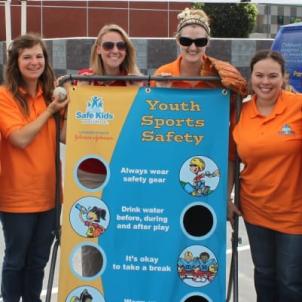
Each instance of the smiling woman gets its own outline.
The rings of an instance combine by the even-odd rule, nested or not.
[[[156,70],[155,75],[161,75],[166,77],[171,76],[175,77],[180,76],[194,77],[203,76],[220,76],[221,81],[210,82],[200,81],[174,81],[169,83],[158,82],[156,86],[168,86],[186,88],[203,88],[226,87],[237,93],[237,92],[244,96],[246,95],[246,82],[237,69],[228,63],[213,58],[206,55],[206,49],[210,42],[210,32],[209,19],[203,10],[197,9],[186,9],[177,15],[179,22],[177,27],[176,42],[180,50],[180,56],[174,61],[160,67]]]
[[[230,191],[233,179],[234,163],[234,147],[236,146],[243,168],[240,174],[240,209],[245,222],[251,248],[251,253],[254,264],[254,279],[258,302],[278,302],[285,301],[298,302],[302,301],[302,203],[302,99],[302,95],[293,93],[283,89],[285,77],[285,63],[280,53],[269,50],[263,50],[256,53],[250,62],[251,82],[253,93],[251,100],[243,103],[239,121],[236,125],[232,121],[231,160],[229,167]],[[230,199],[228,215],[231,222],[235,213],[240,214]]]
[[[19,301],[20,297],[24,301],[40,301],[44,269],[48,260],[55,227],[56,216],[55,205],[55,190],[56,178],[55,169],[56,129],[53,115],[65,107],[68,101],[60,102],[59,97],[53,97],[54,81],[54,75],[49,63],[48,56],[45,45],[39,36],[32,34],[28,34],[16,38],[11,44],[8,51],[8,60],[5,72],[5,83],[0,89],[0,131],[3,136],[0,157],[2,164],[2,173],[0,177],[0,218],[2,223],[5,242],[5,253],[4,257],[1,290],[4,301]]]
[[[87,69],[80,70],[79,74],[84,75],[108,75],[112,76],[131,75],[141,75],[136,63],[136,51],[126,32],[119,26],[115,24],[109,24],[101,28],[97,38],[91,49],[90,62],[90,67]],[[91,84],[96,85],[124,86],[128,84],[122,81],[106,82],[95,81]]]
[[[79,75],[97,75],[101,76],[106,75],[113,76],[140,75],[139,69],[136,63],[136,51],[126,32],[119,26],[115,24],[109,24],[102,27],[99,32],[96,40],[92,47],[90,57],[90,67],[79,71]],[[104,166],[96,166],[92,158],[87,158],[79,168],[78,172],[85,181],[87,186],[89,187],[94,184],[99,177],[106,177],[107,172]],[[96,273],[94,264],[98,262],[98,254],[89,246],[82,246],[82,267],[84,274],[93,275]],[[121,80],[107,81],[97,80],[79,83],[77,84],[79,85],[87,84],[97,86],[127,86],[134,83],[125,82]]]

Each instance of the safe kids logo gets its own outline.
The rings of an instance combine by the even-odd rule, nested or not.
[[[81,121],[82,124],[92,124],[105,125],[109,125],[109,121],[113,120],[114,118],[114,114],[110,112],[106,112],[104,106],[104,101],[101,97],[97,96],[93,96],[89,99],[87,103],[85,112],[77,111],[76,114],[76,119]]]
[[[290,136],[295,134],[295,133],[291,127],[290,125],[286,124],[285,125],[284,124],[279,132],[280,135],[286,136]]]

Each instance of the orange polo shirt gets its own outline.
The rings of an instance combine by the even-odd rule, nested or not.
[[[296,94],[286,91],[282,91],[271,114],[267,116],[262,116],[257,109],[254,96],[251,101],[244,103],[238,124],[234,127],[233,138],[237,146],[237,151],[245,168],[241,171],[240,205],[244,219],[251,224],[258,225],[288,234],[302,234],[302,94]]]
[[[55,133],[56,131],[54,119],[50,118],[30,144],[24,149],[14,147],[9,141],[9,136],[15,131],[25,126],[36,119],[42,112],[46,110],[46,106],[41,89],[38,92],[35,98],[29,97],[28,100],[30,114],[26,118],[21,112],[11,93],[3,86],[0,89],[0,129],[2,136],[0,160],[2,164],[2,172],[0,176],[0,211],[8,212],[21,213],[42,212],[55,207]]]
[[[0,159],[1,157],[1,132],[0,134]],[[1,174],[1,160],[0,162],[0,176]]]
[[[220,81],[207,81],[209,82],[201,81],[192,82],[180,81],[172,81],[172,87],[177,88],[210,88],[223,87],[220,83]],[[180,76],[180,66],[182,58],[182,56],[179,56],[176,60],[160,67],[156,70],[154,75],[159,75],[162,73],[169,73],[174,77]],[[211,65],[208,60],[206,56],[205,55],[203,59],[204,61],[203,68],[201,71],[201,76],[218,76],[216,71]]]

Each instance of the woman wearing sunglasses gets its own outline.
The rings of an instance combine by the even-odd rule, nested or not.
[[[92,47],[90,58],[90,67],[79,71],[80,75],[118,76],[133,75],[140,75],[139,69],[136,63],[136,51],[126,32],[119,26],[115,24],[110,24],[102,27],[95,42]],[[78,170],[78,176],[80,181],[84,182],[87,187],[94,187],[99,186],[105,181],[107,172],[105,166],[99,163],[98,159],[90,158],[82,162]],[[82,270],[83,276],[94,276],[99,270],[99,266],[95,264],[100,263],[100,258],[101,256],[97,249],[86,246],[82,246]],[[87,82],[91,85],[98,86],[127,86],[133,83],[120,80],[114,80],[112,81],[93,81]],[[84,83],[82,81],[79,85]]]
[[[190,81],[170,81],[168,85],[172,87],[189,88],[207,88],[223,86],[241,94],[242,96],[246,96],[246,82],[237,69],[230,64],[226,62],[215,59],[206,55],[206,49],[209,43],[210,30],[208,17],[203,10],[187,8],[178,15],[179,22],[177,27],[176,40],[177,43],[180,48],[180,55],[176,60],[160,67],[156,70],[155,75],[170,76],[176,77],[179,76],[185,77],[210,76],[215,76],[219,75],[221,79],[221,85],[220,82]],[[163,86],[161,82],[157,82],[157,86]]]
[[[136,63],[136,51],[126,32],[119,26],[115,24],[110,24],[102,27],[99,32],[96,40],[91,49],[90,62],[90,67],[79,71],[80,75],[118,76],[133,75],[141,75]],[[84,180],[88,187],[95,187],[96,183],[102,184],[106,175],[106,170],[104,165],[97,164],[98,160],[90,158],[84,161],[80,166],[78,173],[79,177]],[[99,86],[126,86],[132,83],[120,80],[116,80],[112,81],[92,81],[88,82],[90,85]],[[79,84],[86,84],[87,82],[81,82]]]
[[[102,27],[95,42],[92,47],[90,58],[90,67],[79,71],[80,75],[120,76],[129,75],[141,75],[136,63],[136,51],[126,32],[119,26],[115,24],[109,24]],[[112,86],[125,86],[130,84],[124,81],[115,81],[111,82],[99,81],[95,81],[89,84],[103,86],[107,85]]]
[[[141,75],[136,63],[136,51],[126,32],[119,26],[115,24],[110,24],[102,27],[99,32],[96,40],[91,49],[90,62],[90,67],[79,71],[80,75],[118,76],[133,75]],[[104,165],[97,164],[97,159],[92,159],[86,160],[82,163],[78,172],[80,178],[85,179],[85,183],[90,187],[89,182],[91,182],[91,186],[95,186],[95,182],[104,182],[104,178],[106,175],[106,170]],[[92,81],[88,82],[91,85],[98,86],[126,86],[130,84],[129,82],[118,80],[112,81]],[[87,84],[87,82],[79,82],[79,85],[84,83]]]

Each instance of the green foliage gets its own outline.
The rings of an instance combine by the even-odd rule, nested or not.
[[[298,17],[291,19],[290,18],[290,23],[298,23],[302,22],[302,19],[300,18],[296,18]]]
[[[246,3],[238,3],[240,4],[232,3],[225,4],[209,3],[204,4],[202,3],[194,3],[192,7],[197,8],[203,9],[208,15],[210,19],[211,36],[216,37],[244,38],[249,36],[253,29],[255,25],[258,12],[256,4]]]

